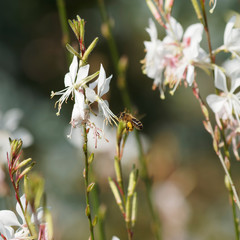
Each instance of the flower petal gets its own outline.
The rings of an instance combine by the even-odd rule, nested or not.
[[[208,104],[213,111],[215,113],[219,113],[222,109],[227,100],[226,98],[219,96],[215,94],[209,94],[211,95],[207,96],[206,100]]]
[[[120,240],[118,237],[114,236],[113,235],[112,240]]]
[[[75,119],[78,114],[79,114],[83,121],[85,118],[85,106],[86,108],[85,100],[84,96],[82,92],[75,91],[75,102],[73,110],[72,117],[73,119],[73,115]],[[78,118],[80,117],[77,117],[77,119]]]
[[[234,93],[234,92],[240,85],[240,78],[234,78],[236,79],[233,78],[231,82],[231,91],[229,92],[233,93]]]
[[[195,69],[193,65],[189,65],[187,69],[187,74],[186,79],[189,85],[190,86],[191,86],[194,80],[194,69]]]
[[[229,39],[230,35],[231,37],[231,32],[234,26],[236,18],[236,16],[232,16],[234,17],[231,17],[226,26],[224,33],[224,45],[228,45]]]
[[[21,208],[18,202],[17,202],[16,206],[16,210],[19,216],[20,216],[24,225],[25,222],[25,218]],[[26,208],[26,198],[24,193],[20,198],[21,203],[24,209]]]
[[[190,25],[186,30],[183,37],[183,40],[186,39],[190,38],[191,39],[191,43],[198,44],[201,42],[202,38],[203,29],[203,25],[201,24],[192,24],[194,25]]]
[[[98,94],[100,97],[104,95],[109,89],[109,84],[112,77],[113,76],[111,76],[106,79],[106,74],[104,69],[101,63],[100,70],[98,80]]]
[[[68,87],[73,85],[74,79],[71,78],[71,74],[68,72],[67,74],[66,72],[64,79],[64,83],[65,87]]]
[[[78,71],[76,83],[78,84],[84,79],[88,76],[89,69],[90,65],[88,63],[87,65],[80,67],[79,71]]]
[[[216,66],[214,71],[215,75],[215,87],[218,88],[218,89],[224,91],[222,92],[228,93],[228,91],[226,81],[226,77],[224,73],[217,67]]]
[[[153,41],[157,39],[157,31],[156,26],[154,22],[150,17],[149,20],[149,28],[146,28],[146,30],[149,34],[151,39],[151,41]]]
[[[87,100],[91,102],[92,103],[97,100],[97,95],[93,89],[91,88],[86,88],[85,91],[86,96]]]
[[[18,220],[14,212],[13,212],[9,210],[1,210],[0,213],[0,223],[4,224],[2,225],[11,226],[21,226],[21,225]]]
[[[173,40],[177,40],[180,41],[183,35],[183,29],[180,23],[177,22],[175,18],[171,17],[170,18],[170,27],[168,23],[167,25],[167,29],[166,31],[168,36],[170,36]]]
[[[4,235],[4,238],[5,236],[7,240],[9,239],[13,239],[14,237],[14,229],[12,227],[6,226],[4,226],[0,221],[0,233]],[[5,240],[1,237],[0,235],[0,239],[3,240]]]
[[[78,66],[78,61],[77,56],[74,55],[72,62],[69,68],[70,77],[71,77],[72,81],[73,83],[76,77]]]

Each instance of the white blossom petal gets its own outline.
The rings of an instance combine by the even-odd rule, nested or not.
[[[72,82],[73,83],[76,77],[77,72],[78,68],[78,61],[77,56],[74,55],[72,62],[69,68],[70,78],[71,76]]]
[[[231,17],[226,26],[224,33],[224,45],[228,45],[229,41],[230,41],[229,37],[231,36],[231,32],[234,26],[236,18],[236,16],[232,16],[234,17]]]
[[[100,96],[102,88],[104,87],[105,82],[106,78],[106,74],[104,69],[101,63],[100,68],[100,70],[98,78],[98,89],[97,94]]]
[[[87,65],[80,67],[79,71],[78,71],[76,83],[78,84],[81,83],[82,80],[88,76],[88,74],[90,66],[88,63]]]
[[[91,102],[92,103],[97,100],[97,95],[93,89],[89,87],[90,88],[86,88],[85,91],[86,96],[87,100]]]
[[[174,40],[180,41],[182,39],[183,33],[183,29],[180,23],[177,22],[175,18],[171,17],[170,18],[170,27],[168,23],[167,25],[167,29],[166,31],[168,36],[169,36]]]
[[[214,113],[219,113],[222,109],[227,100],[225,97],[222,97],[215,94],[211,94],[207,96],[206,100],[209,106],[210,106]]]
[[[229,92],[233,93],[234,93],[234,92],[240,85],[240,78],[233,78],[231,82],[231,91]]]
[[[189,85],[190,86],[191,86],[194,80],[194,69],[195,69],[193,65],[189,65],[187,69],[187,74],[186,79]]]
[[[66,73],[64,79],[64,83],[65,87],[69,87],[73,85],[73,83],[74,79],[71,78],[71,74],[70,73]]]
[[[191,39],[191,43],[198,44],[201,42],[202,38],[203,29],[203,25],[201,24],[192,24],[194,25],[190,25],[186,30],[183,37],[183,40],[190,38]]]
[[[85,119],[85,111],[86,107],[84,95],[82,92],[79,92],[75,91],[75,102],[73,111],[72,115],[72,119],[75,118],[80,118],[75,116],[81,115],[79,116],[83,119],[81,120]]]
[[[109,91],[109,86],[112,76],[112,75],[107,78],[106,79],[106,74],[104,69],[102,65],[101,63],[100,70],[98,81],[98,95],[101,97],[106,93]]]
[[[24,225],[25,221],[24,213],[23,213],[21,208],[18,202],[17,202],[16,206],[16,210],[19,216],[20,216]],[[25,211],[26,203],[26,198],[24,193],[20,198],[21,203]],[[29,210],[29,208],[26,209]]]
[[[118,237],[114,236],[113,235],[112,240],[120,240]]]
[[[217,67],[216,66],[214,71],[215,75],[215,87],[219,89],[220,90],[221,90],[226,93],[228,92],[226,80],[226,77],[224,73]]]
[[[146,28],[146,30],[149,34],[151,39],[151,41],[153,41],[157,39],[157,30],[156,26],[154,22],[150,17],[149,20],[149,28]]]
[[[226,72],[227,76],[228,76],[233,79],[236,78],[240,78],[240,60],[237,58],[233,58],[235,59],[228,60],[224,62],[222,66],[223,66]]]
[[[13,228],[9,226],[4,226],[0,221],[0,233],[2,233],[7,240],[9,240],[13,238],[14,238],[14,230]],[[3,239],[0,235],[0,240],[4,240]]]
[[[21,226],[21,225],[18,220],[14,212],[13,212],[9,210],[1,210],[0,213],[0,223],[4,224],[2,225],[11,226]]]

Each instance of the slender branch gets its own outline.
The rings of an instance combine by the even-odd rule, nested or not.
[[[88,160],[87,137],[86,124],[83,125],[84,137],[84,143],[83,148],[85,159],[85,165],[84,174],[85,178],[86,204],[86,214],[88,218],[91,237],[91,240],[94,240],[93,224],[91,215],[91,211],[90,204],[88,186],[89,188],[89,165]],[[68,24],[66,10],[65,1],[63,0],[57,0],[58,11],[60,20],[63,37],[62,40],[63,46],[65,49],[66,45],[70,42],[70,37],[68,28]],[[98,191],[95,189],[93,189],[93,194],[94,206],[95,208],[97,213],[99,213],[99,200]],[[106,239],[104,231],[103,222],[103,218],[99,219],[99,227],[100,239],[102,240]],[[70,63],[72,55],[70,51],[66,51],[66,58],[68,63]],[[85,64],[84,61],[80,61],[80,65]],[[80,45],[80,50],[82,46],[83,45]],[[85,36],[81,36],[82,38]]]
[[[212,63],[216,62],[215,61],[215,60],[212,54],[212,48],[211,44],[210,33],[209,31],[207,18],[205,8],[205,1],[201,0],[200,3],[201,1],[201,6],[203,14],[204,23],[204,27],[205,33],[206,31],[208,45],[210,57]]]
[[[124,104],[131,112],[132,106],[128,90],[127,91],[126,76],[126,67],[124,68],[119,67],[121,59],[120,60],[116,42],[113,36],[111,26],[109,19],[104,2],[104,0],[98,0],[98,1],[103,23],[107,28],[107,35],[105,35],[106,39],[107,39],[111,55],[114,65],[115,71],[118,77],[118,85],[122,98]],[[139,155],[139,159],[141,166],[141,175],[145,185],[147,193],[147,200],[149,209],[151,214],[154,227],[154,233],[157,240],[161,240],[160,233],[160,225],[159,220],[155,211],[151,195],[152,191],[152,183],[151,179],[148,174],[146,157],[145,157],[142,145],[139,134],[135,129],[135,135],[138,146]]]
[[[84,178],[85,180],[85,189],[86,207],[86,215],[88,218],[90,234],[91,234],[91,240],[94,240],[94,235],[92,219],[91,214],[91,210],[89,197],[89,193],[90,193],[88,189],[89,183],[89,171],[88,154],[88,142],[87,135],[86,124],[85,122],[83,126],[84,136],[84,142],[83,149],[85,160]]]
[[[236,210],[234,203],[235,202],[240,210],[240,205],[239,198],[232,180],[230,170],[230,165],[228,170],[228,168],[227,168],[220,150],[216,152],[224,169],[226,175],[231,186],[229,193],[231,200],[232,210],[233,214],[233,218],[235,231],[235,235],[237,240],[239,239],[239,225],[237,217]],[[215,62],[215,57],[212,53],[212,49],[210,35],[209,31],[207,18],[205,8],[205,1],[201,0],[201,5],[204,21],[204,27],[207,37],[208,44],[210,57],[211,63],[214,64]],[[221,119],[221,123],[222,127],[220,129],[224,145],[224,153],[226,158],[229,159],[230,157],[228,146],[225,135],[224,130],[224,125],[222,120]],[[219,90],[215,88],[216,92],[219,93]],[[212,132],[213,141],[214,139],[214,133]]]
[[[100,204],[99,197],[99,188],[98,184],[95,184],[94,188],[92,192],[93,196],[93,201],[95,210],[98,216],[98,223],[99,239],[101,240],[105,240],[106,238],[106,236],[104,228],[104,223],[105,209],[102,208]]]
[[[65,2],[64,0],[57,0],[57,4],[58,10],[60,21],[62,32],[62,44],[64,48],[65,48],[68,43],[70,42],[70,38],[68,26],[67,21],[66,9]],[[68,63],[70,63],[71,59],[71,56],[69,52],[67,50],[66,54],[66,58]]]
[[[240,209],[240,203],[238,195],[234,184],[231,177],[229,170],[228,170],[224,161],[224,158],[220,150],[218,149],[216,150],[215,148],[215,151],[221,163],[228,180],[233,193],[233,198],[231,199],[235,202],[239,209]],[[201,108],[203,112],[208,129],[208,131],[212,137],[213,140],[215,140],[215,137],[213,129],[210,121],[206,115],[203,109],[206,109],[206,107],[199,93],[198,87],[196,82],[194,82],[193,93],[194,91],[194,96],[196,97],[200,104]]]

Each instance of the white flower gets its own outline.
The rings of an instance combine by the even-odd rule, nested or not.
[[[23,147],[27,147],[31,145],[33,142],[33,137],[27,129],[18,126],[23,116],[23,114],[22,110],[16,108],[6,111],[4,115],[0,110],[0,163],[4,163],[7,162],[6,154],[10,151],[9,137],[14,138],[21,138],[23,141]]]
[[[17,203],[16,206],[16,211],[21,219],[22,224],[19,221],[16,215],[13,211],[7,210],[1,210],[0,213],[0,232],[7,240],[26,239],[29,237],[29,232],[28,228],[26,224],[25,218],[19,203]],[[41,223],[43,219],[43,213],[42,209],[37,209],[37,221]],[[28,205],[26,210],[25,210],[30,217],[31,215],[31,221],[34,222],[34,216],[33,216],[29,206]],[[25,209],[26,204],[26,200],[25,195],[22,195],[20,199],[22,205]],[[13,228],[11,227],[15,226],[19,228],[15,232]],[[3,239],[0,235],[0,240],[4,240]]]
[[[14,212],[13,212],[9,210],[1,210],[0,213],[0,232],[8,239],[6,240],[13,239],[23,239],[27,238],[29,233],[28,229],[25,224],[25,219],[19,204],[17,202],[16,209],[16,210],[22,221],[22,224],[19,222],[17,217]],[[20,199],[21,202],[24,207],[25,205],[26,200],[24,194]],[[18,229],[15,233],[12,227],[12,226],[16,226],[19,228]],[[1,240],[3,239],[1,238],[0,238]]]
[[[109,86],[112,76],[112,74],[110,77],[106,78],[106,74],[104,69],[102,65],[101,65],[98,79],[96,81],[89,85],[89,88],[86,88],[85,91],[87,100],[91,102],[92,103],[96,101],[97,103],[98,101],[98,105],[100,116],[103,116],[108,123],[109,121],[110,125],[112,121],[116,124],[115,120],[117,120],[117,117],[113,114],[111,110],[109,109],[107,100],[103,100],[101,97],[109,91]],[[93,90],[97,85],[97,93]]]
[[[150,78],[154,79],[154,83],[153,83],[155,87],[159,87],[161,98],[164,98],[164,91],[163,80],[162,76],[164,67],[164,56],[165,54],[163,42],[158,39],[157,34],[157,30],[155,24],[152,19],[149,19],[149,26],[150,27],[145,30],[149,33],[151,40],[152,41],[145,41],[144,43],[146,50],[146,58],[145,56],[146,61],[145,72],[146,70],[146,75]]]
[[[240,109],[240,93],[234,93],[236,89],[240,86],[240,78],[235,78],[231,79],[231,86],[230,90],[228,90],[226,77],[222,71],[217,67],[215,67],[215,87],[220,90],[222,91],[220,95],[212,94],[208,95],[206,100],[209,105],[215,114],[220,118],[225,119],[223,120],[228,119],[233,122],[233,113],[236,118],[239,123],[240,123],[239,119]]]
[[[167,57],[169,58],[168,62],[172,64],[167,64],[166,68],[167,78],[169,79],[169,83],[175,85],[171,93],[175,93],[174,92],[182,79],[186,79],[189,85],[191,86],[194,80],[194,70],[195,72],[194,62],[198,62],[203,60],[203,55],[205,57],[204,50],[200,48],[200,43],[202,39],[203,28],[202,24],[194,24],[190,26],[186,29],[185,33],[183,35],[183,30],[181,25],[172,17],[171,17],[166,31],[167,35],[163,40],[167,48],[173,53]]]
[[[120,240],[118,237],[114,236],[113,235],[112,240]]]
[[[240,53],[240,28],[233,28],[235,23],[236,17],[237,16],[233,16],[228,22],[225,29],[224,34],[224,46],[223,44],[222,48],[230,52],[235,56],[238,56]]]
[[[222,65],[224,68],[226,72],[226,75],[231,78],[236,78],[240,77],[240,67],[239,69],[240,63],[240,58],[236,58],[229,60],[225,61]]]
[[[85,83],[85,79],[87,78],[89,70],[89,64],[81,67],[80,67],[78,71],[78,61],[77,56],[74,56],[71,64],[69,68],[69,72],[65,75],[64,81],[65,89],[62,90],[57,92],[53,92],[51,93],[51,97],[55,96],[56,95],[62,95],[56,103],[56,106],[58,103],[58,110],[57,115],[61,114],[60,113],[61,107],[63,103],[67,101],[70,95],[74,96],[78,95],[82,95],[80,98],[83,98],[83,93],[81,92],[82,88],[82,87]],[[80,100],[81,104],[79,102],[78,105],[80,108],[79,110],[82,118],[84,118],[84,104],[81,103],[85,102]]]
[[[200,49],[200,43],[202,39],[203,27],[201,24],[194,24],[188,27],[184,33],[181,25],[172,17],[170,17],[169,23],[166,24],[166,36],[162,41],[158,40],[156,27],[154,23],[150,18],[149,23],[150,27],[146,29],[150,36],[151,40],[150,42],[144,42],[147,53],[145,59],[146,60],[145,67],[145,71],[148,77],[154,79],[153,88],[154,89],[158,86],[160,90],[161,98],[164,98],[164,93],[165,85],[169,84],[172,89],[171,94],[175,91],[182,79],[185,79],[190,87],[194,80],[195,64],[196,62],[200,63],[209,61],[207,55],[201,47]]]

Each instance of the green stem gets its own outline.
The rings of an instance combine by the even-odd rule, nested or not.
[[[120,189],[119,188],[123,201],[125,207],[126,201],[126,199],[124,189],[123,178],[122,169],[120,156],[116,156],[118,157],[115,157],[115,170],[118,186]]]
[[[98,218],[98,224],[99,239],[101,240],[105,240],[106,238],[106,236],[104,228],[104,215],[105,215],[101,209],[99,198],[99,187],[97,183],[96,183],[93,190],[92,191],[93,197],[93,201],[95,209],[96,214],[97,212]]]
[[[116,43],[113,37],[112,30],[109,19],[107,12],[105,7],[104,0],[98,0],[99,7],[102,19],[107,28],[107,36],[106,36],[112,56],[114,67],[116,69],[118,69],[119,57],[119,56]]]
[[[64,48],[66,47],[67,43],[71,42],[70,41],[70,38],[68,26],[66,11],[65,1],[63,0],[57,0],[57,4],[58,10],[60,21],[62,32],[62,44]],[[68,53],[66,53],[67,64],[71,62],[71,55],[68,51]]]
[[[89,172],[88,155],[88,141],[87,137],[86,124],[83,125],[84,137],[84,142],[83,149],[85,160],[84,178],[85,180],[85,189],[86,207],[86,216],[88,217],[89,227],[91,238],[91,240],[94,240],[94,234],[92,220],[91,214],[91,210],[89,196],[88,185],[89,187]]]
[[[25,212],[22,204],[21,201],[19,194],[18,188],[15,184],[15,183],[12,179],[14,178],[12,177],[11,176],[11,181],[13,185],[15,193],[17,197],[17,201],[19,205],[24,216],[25,221],[27,225],[30,235],[33,237],[37,235],[35,232],[35,229],[32,229],[29,222],[29,218],[27,216],[26,212]],[[33,233],[34,231],[34,235]]]
[[[88,153],[87,148],[87,138],[86,125],[83,126],[84,132],[84,144],[85,165],[85,178],[86,198],[87,210],[89,209],[90,213],[88,217],[89,225],[91,236],[91,240],[94,240],[94,236],[93,227],[91,216],[91,212],[89,200],[89,192],[87,191],[89,175]],[[57,0],[57,4],[60,21],[61,25],[62,33],[62,40],[63,46],[65,49],[66,45],[70,42],[70,37],[67,18],[65,2],[64,0]],[[103,219],[99,219],[98,223],[99,223],[100,240],[104,240],[106,239],[104,231],[103,223]],[[99,198],[97,190],[93,189],[95,208],[97,213],[99,209]],[[66,57],[68,64],[71,62],[71,57],[72,57],[69,51],[66,51]]]
[[[160,228],[160,224],[159,219],[157,215],[153,205],[152,194],[152,181],[149,176],[148,173],[148,168],[146,158],[144,154],[143,148],[141,142],[140,137],[137,131],[135,129],[135,138],[136,136],[139,152],[139,158],[141,166],[141,177],[143,180],[146,188],[147,194],[147,201],[148,205],[153,221],[153,231],[157,240],[159,240],[161,239]]]
[[[111,55],[114,65],[115,71],[118,77],[118,87],[120,91],[122,98],[124,104],[127,109],[131,111],[132,107],[129,93],[127,89],[126,78],[126,68],[120,68],[119,65],[120,58],[115,40],[113,36],[111,27],[106,9],[104,2],[104,0],[98,0],[99,7],[101,14],[103,23],[108,27],[108,31],[107,39]],[[139,134],[136,130],[135,135],[138,144],[139,158],[141,166],[142,177],[146,188],[147,194],[147,200],[149,209],[151,214],[154,227],[154,233],[157,240],[161,240],[160,233],[160,223],[155,210],[154,211],[154,207],[151,195],[152,191],[152,187],[151,180],[149,176],[147,168],[147,164]]]
[[[239,240],[239,223],[238,218],[236,212],[236,205],[235,205],[233,200],[234,198],[233,192],[231,188],[229,192],[230,193],[231,201],[232,210],[234,222],[235,230],[235,236],[236,240]]]
[[[201,2],[201,6],[203,14],[204,22],[204,27],[207,37],[207,39],[209,51],[211,62],[214,63],[215,61],[215,60],[212,54],[212,49],[210,35],[209,31],[207,18],[205,8],[205,0],[203,1],[204,0],[199,1]]]
[[[219,154],[219,158],[226,174],[231,185],[230,194],[232,205],[233,218],[235,231],[235,236],[237,240],[239,240],[239,228],[237,216],[236,212],[235,201],[238,206],[239,207],[240,207],[239,203],[240,204],[236,190],[231,177],[230,169],[227,169],[226,165],[223,159],[222,155],[220,156]],[[209,31],[207,18],[205,8],[205,2],[206,1],[202,0],[200,1],[203,14],[204,22],[204,27],[207,37],[208,44],[211,63],[214,64],[215,62],[215,58],[212,53],[212,49],[210,35]],[[228,160],[230,157],[229,151],[228,149],[228,145],[226,141],[226,139],[224,131],[224,126],[222,120],[221,123],[222,127],[221,130],[221,134],[224,144],[224,153]],[[219,91],[217,88],[216,90],[217,94]],[[212,135],[212,136],[214,140],[214,135]],[[235,200],[234,202],[234,198],[235,196]],[[219,153],[220,155],[220,150]]]

